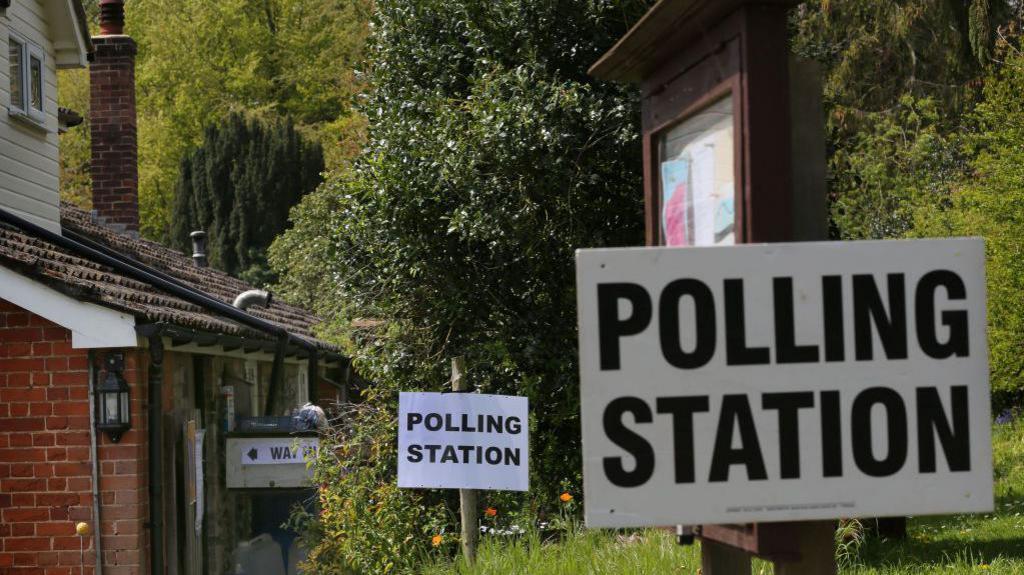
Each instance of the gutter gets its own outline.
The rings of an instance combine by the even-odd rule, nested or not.
[[[102,561],[101,520],[101,504],[99,492],[99,465],[97,445],[96,422],[96,400],[97,372],[95,368],[95,353],[94,349],[89,349],[87,356],[88,365],[90,434],[90,452],[92,463],[91,475],[92,481],[93,516],[95,561],[94,570],[94,575],[102,575],[103,566]]]
[[[163,469],[161,451],[163,440],[162,426],[163,398],[162,386],[163,378],[163,341],[158,334],[149,337],[149,351],[150,363],[148,371],[147,401],[148,405],[148,444],[150,555],[150,574],[155,575],[164,572],[163,507]]]

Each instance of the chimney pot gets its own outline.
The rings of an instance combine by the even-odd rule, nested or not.
[[[124,33],[124,28],[125,20],[123,0],[100,0],[99,4],[100,12],[99,16],[100,32],[101,35],[120,35]]]
[[[206,232],[198,230],[191,232],[190,237],[192,241],[193,252],[192,256],[195,266],[198,267],[204,268],[208,266],[206,251]]]

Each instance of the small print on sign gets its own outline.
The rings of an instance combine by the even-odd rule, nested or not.
[[[717,248],[580,250],[577,265],[586,524],[596,527],[734,523],[979,512],[993,509],[985,301],[984,244],[979,238],[938,240],[777,244]]]
[[[316,438],[294,438],[283,437],[279,438],[256,438],[239,441],[239,455],[243,465],[265,465],[304,464],[308,461],[315,459],[320,441]]]
[[[404,392],[400,394],[399,417],[399,437],[398,486],[405,488],[445,488],[528,491],[528,400],[524,397],[472,394],[414,393]]]

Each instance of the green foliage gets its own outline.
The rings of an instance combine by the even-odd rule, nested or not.
[[[360,371],[380,389],[378,409],[394,414],[396,390],[444,389],[451,356],[466,355],[469,382],[482,392],[527,395],[533,407],[531,467],[537,514],[553,503],[562,479],[579,486],[580,465],[573,250],[579,247],[642,244],[642,206],[638,101],[631,89],[592,81],[584,71],[646,8],[641,2],[573,0],[425,1],[402,0],[380,5],[374,26],[371,84],[376,88],[365,104],[370,124],[368,149],[349,174],[337,175],[293,211],[294,226],[272,249],[272,263],[283,273],[282,292],[314,306],[340,332],[358,318],[374,318],[385,322],[371,338],[353,334],[351,352]],[[325,538],[320,547],[335,545]]]
[[[956,134],[961,130],[961,116],[977,102],[979,81],[991,61],[994,30],[1011,17],[1011,0],[819,0],[805,3],[795,11],[791,20],[793,52],[822,62],[824,71],[824,99],[830,151],[829,168],[835,235],[848,239],[898,237],[906,234],[912,224],[910,214],[921,203],[940,201],[947,183],[964,175],[965,163],[959,156]]]
[[[890,110],[864,115],[860,129],[851,132],[841,145],[835,148],[830,159],[832,172],[836,175],[831,183],[832,207],[832,222],[840,239],[879,239],[907,236],[913,226],[914,212],[917,206],[948,203],[950,186],[962,178],[969,168],[956,133],[950,133],[945,126],[940,105],[932,98],[916,98],[906,95]]]
[[[318,143],[308,141],[298,133],[290,119],[266,122],[232,112],[224,122],[206,129],[203,145],[183,159],[175,194],[175,207],[171,238],[174,246],[189,254],[191,249],[190,231],[207,231],[209,264],[258,285],[263,285],[272,280],[264,254],[274,237],[286,230],[288,210],[319,185],[324,167],[322,150]]]
[[[306,524],[313,530],[306,535],[324,543],[315,546],[308,559],[312,572],[328,575],[347,575],[351,573],[393,573],[412,572],[424,559],[423,550],[431,547],[432,536],[441,533],[443,548],[454,549],[458,539],[445,535],[443,525],[449,520],[443,506],[427,503],[417,491],[398,489],[393,477],[397,463],[396,422],[391,412],[376,408],[372,399],[364,404],[348,406],[337,421],[342,424],[323,437],[314,479],[321,485],[319,516]]]
[[[545,543],[539,533],[532,530],[520,538],[497,538],[485,537],[475,565],[470,567],[463,561],[437,561],[423,570],[426,575],[557,575],[577,574],[598,575],[642,575],[667,573],[697,573],[701,563],[699,545],[684,547],[677,545],[672,535],[663,531],[651,530],[628,534],[594,531],[583,531],[571,534],[557,543]],[[758,561],[758,568],[764,564]]]
[[[984,99],[970,117],[970,129],[963,148],[971,157],[971,178],[965,178],[945,204],[925,204],[917,211],[914,234],[921,236],[982,236],[986,239],[987,262],[990,365],[995,408],[1000,409],[1008,403],[1021,401],[1024,363],[1020,350],[1024,344],[1024,291],[1024,260],[1020,256],[1024,248],[1024,239],[1020,232],[1024,217],[1024,55],[1014,50],[1009,54],[1005,66],[985,81]]]
[[[140,47],[136,67],[140,154],[140,191],[141,231],[144,236],[167,242],[174,218],[173,193],[181,159],[202,141],[204,130],[235,109],[265,116],[292,116],[300,129],[321,142],[332,165],[340,165],[358,149],[362,127],[350,104],[360,87],[352,73],[360,59],[370,6],[370,0],[135,0],[126,4],[128,30]]]

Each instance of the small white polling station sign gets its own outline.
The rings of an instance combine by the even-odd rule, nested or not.
[[[422,393],[402,392],[399,399],[398,486],[405,488],[440,488],[527,491],[529,483],[528,462],[528,400],[524,397],[454,393]]]

